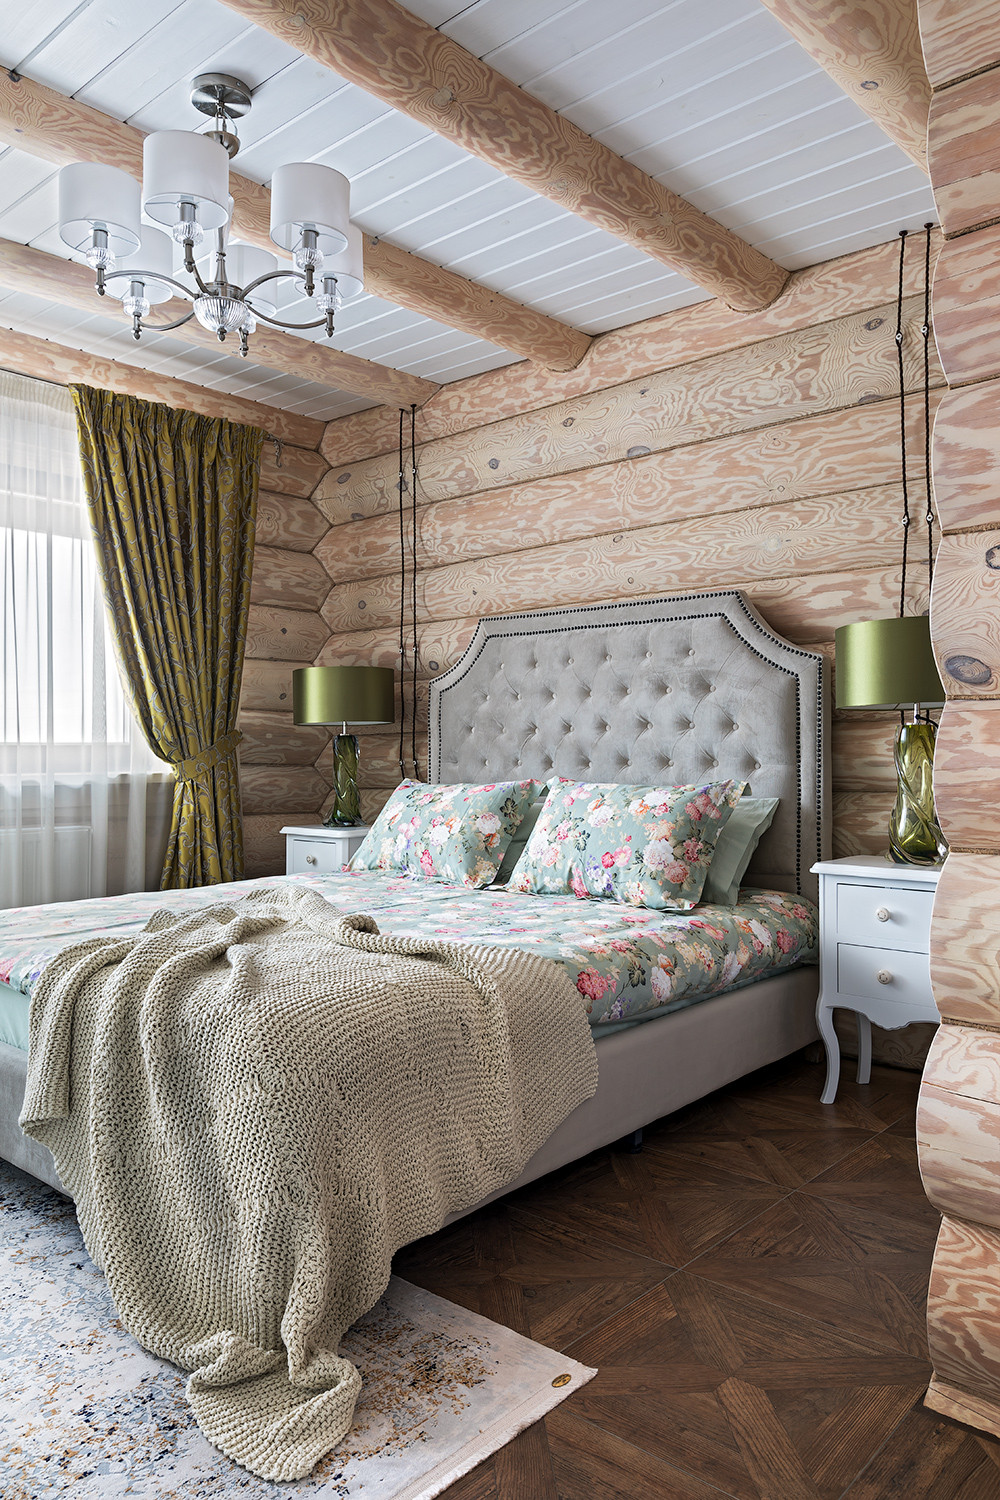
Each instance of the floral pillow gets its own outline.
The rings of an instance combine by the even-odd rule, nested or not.
[[[483,785],[435,785],[406,780],[395,789],[351,862],[351,869],[406,873],[476,889],[493,882],[507,846],[542,787],[534,780]]]
[[[702,786],[656,787],[587,783],[559,778],[551,782],[548,798],[508,884],[508,890],[528,893],[573,894],[580,898],[607,898],[638,906],[684,911],[692,909],[700,899],[716,841],[747,783],[728,780]]]

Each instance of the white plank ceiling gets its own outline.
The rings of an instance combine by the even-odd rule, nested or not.
[[[705,298],[689,281],[519,185],[258,29],[215,0],[0,0],[0,63],[147,132],[203,124],[189,102],[190,79],[200,71],[234,72],[254,88],[254,107],[241,124],[237,171],[262,183],[284,161],[316,160],[338,167],[352,181],[352,216],[364,230],[594,334]],[[916,229],[935,214],[928,181],[755,0],[477,0],[407,0],[407,8],[792,270],[891,239],[900,227]],[[137,350],[124,323],[102,312],[89,317],[38,298],[0,292],[0,324],[317,417],[333,417],[372,403],[161,335],[146,335]],[[340,313],[334,343],[352,353],[445,383],[511,362],[517,356],[366,294]],[[23,151],[0,151],[0,236],[59,254],[53,170]]]

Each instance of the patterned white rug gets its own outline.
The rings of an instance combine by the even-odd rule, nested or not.
[[[0,1161],[0,1494],[7,1500],[39,1500],[59,1496],[80,1500],[178,1498],[185,1500],[355,1500],[428,1500],[590,1379],[595,1371],[394,1277],[383,1300],[352,1329],[342,1348],[363,1373],[364,1385],[353,1428],[341,1449],[323,1461],[309,1479],[283,1485],[260,1480],[221,1455],[199,1434],[184,1400],[182,1372],[143,1351],[118,1322],[104,1279],[88,1259],[70,1202]]]

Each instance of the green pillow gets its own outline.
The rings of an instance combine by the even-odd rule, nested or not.
[[[739,801],[718,837],[712,856],[701,899],[703,904],[734,906],[738,901],[740,884],[761,837],[770,825],[779,804],[779,798],[755,798],[744,795]]]

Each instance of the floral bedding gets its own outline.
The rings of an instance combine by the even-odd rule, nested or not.
[[[317,887],[332,904],[344,911],[370,913],[388,933],[532,949],[566,966],[580,992],[592,1026],[602,1031],[656,1016],[768,976],[799,963],[816,961],[818,917],[812,902],[786,893],[745,888],[736,907],[703,905],[684,913],[645,909],[610,901],[584,901],[572,896],[518,894],[495,886],[474,892],[419,878],[361,871],[287,876],[268,881],[243,881],[190,891],[158,892],[20,908],[0,913],[0,982],[27,995],[53,954],[85,937],[138,929],[157,908],[189,909],[240,895],[260,885],[290,882]]]

